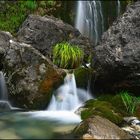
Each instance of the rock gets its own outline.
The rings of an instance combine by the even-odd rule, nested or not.
[[[91,80],[90,82],[92,75],[92,71],[94,71],[90,68],[81,67],[74,70],[74,71],[76,82],[77,87],[80,88],[84,89],[89,90],[87,88],[89,87],[87,86],[91,86],[90,85]]]
[[[138,117],[124,117],[124,121],[121,128],[127,132],[131,135],[136,139],[140,139],[140,121],[136,118]]]
[[[73,44],[77,45],[83,49],[85,53],[85,59],[88,59],[89,56],[93,47],[91,47],[92,45],[87,38],[83,37],[78,30],[73,27],[70,25],[65,23],[61,20],[53,17],[47,16],[42,17],[35,15],[29,15],[22,25],[17,34],[17,37],[20,42],[23,42],[31,45],[38,50],[44,55],[50,58],[51,58],[52,52],[52,47],[58,43],[65,41],[67,41]]]
[[[3,61],[1,62],[3,65],[3,69],[2,69],[6,74],[6,80],[8,88],[10,101],[12,101],[12,106],[17,106],[22,108],[33,109],[45,109],[47,105],[48,104],[53,90],[59,86],[62,82],[63,80],[63,76],[66,74],[61,70],[56,68],[49,59],[48,59],[37,50],[30,45],[28,44],[18,42],[12,37],[8,34],[4,32],[0,32],[0,50],[4,48],[4,52]]]
[[[111,122],[108,120],[99,116],[94,116],[94,117],[86,119],[86,120],[82,122],[75,128],[73,132],[75,136],[76,137],[85,139],[85,137],[95,139],[132,139],[133,137],[123,130],[116,125]]]
[[[126,12],[119,18],[113,24],[108,30],[108,31],[103,34],[102,39],[99,45],[95,47],[93,61],[92,65],[94,68],[96,72],[96,79],[94,87],[94,91],[97,92],[111,93],[122,90],[126,90],[132,92],[139,95],[140,85],[140,36],[140,1],[136,2],[132,5],[128,6]]]

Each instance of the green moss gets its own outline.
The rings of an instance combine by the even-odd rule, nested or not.
[[[118,124],[122,121],[123,117],[122,116],[111,103],[105,101],[101,101],[92,99],[88,101],[87,101],[85,105],[85,108],[88,108],[84,110],[81,112],[81,118],[84,120],[94,115],[98,115],[106,118],[113,122],[113,123]]]
[[[86,89],[88,84],[89,79],[91,78],[92,70],[91,68],[87,68],[81,67],[76,69],[75,68],[74,73],[75,77],[77,86],[78,87]]]

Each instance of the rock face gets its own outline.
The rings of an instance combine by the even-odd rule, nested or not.
[[[83,49],[86,55],[85,54],[85,58],[88,57],[93,47],[91,47],[92,44],[90,43],[88,39],[81,36],[80,32],[70,25],[63,22],[63,21],[53,17],[48,16],[42,17],[34,15],[29,15],[28,17],[22,25],[17,34],[17,36],[18,40],[25,43],[30,44],[39,51],[46,56],[51,57],[51,51],[53,46],[58,43],[65,41],[67,41],[73,44],[77,45]]]
[[[133,137],[131,136],[123,130],[116,125],[111,122],[108,120],[99,116],[95,116],[91,118],[89,118],[86,120],[82,122],[74,129],[74,133],[76,137],[86,139],[132,139]]]
[[[2,65],[2,70],[6,75],[6,79],[9,92],[10,102],[11,100],[14,106],[22,107],[30,109],[45,109],[48,102],[51,96],[53,89],[59,86],[61,83],[63,79],[64,74],[62,70],[57,69],[51,62],[51,61],[44,56],[37,50],[30,45],[28,44],[18,42],[8,33],[4,32],[0,32],[0,47],[2,60],[1,58],[0,62]]]
[[[93,66],[96,71],[96,81],[94,87],[94,91],[103,92],[108,92],[108,93],[120,90],[126,90],[131,91],[136,94],[138,94],[140,89],[140,2],[137,2],[132,5],[128,7],[127,8],[126,12],[119,18],[117,20],[108,30],[108,31],[103,34],[101,43],[97,46],[95,48],[95,52],[93,60]]]

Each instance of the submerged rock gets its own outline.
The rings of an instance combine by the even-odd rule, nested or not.
[[[37,50],[30,45],[28,44],[18,42],[10,35],[5,32],[0,32],[0,50],[3,49],[4,53],[2,61],[0,60],[3,65],[3,69],[2,69],[6,74],[6,80],[9,92],[9,96],[14,106],[22,107],[30,109],[45,109],[51,96],[53,90],[60,85],[63,80],[64,73],[62,70],[58,69],[53,65],[51,61],[44,56]]]
[[[108,30],[108,31],[103,34],[102,39],[99,45],[95,47],[95,53],[93,59],[93,66],[96,71],[96,79],[94,87],[94,91],[103,92],[108,92],[108,93],[116,91],[125,90],[131,91],[136,94],[139,94],[140,88],[140,35],[140,2],[138,1],[128,7],[125,13],[119,18],[113,24]]]
[[[74,130],[73,132],[76,138],[89,139],[132,139],[133,137],[123,130],[116,125],[111,122],[108,120],[99,116],[96,116],[89,118],[80,123]]]

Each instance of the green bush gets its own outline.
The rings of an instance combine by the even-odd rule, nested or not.
[[[59,43],[54,46],[53,51],[53,63],[59,66],[59,67],[69,69],[73,69],[80,66],[83,60],[84,54],[83,50],[78,47],[79,46],[73,45],[72,45],[66,42],[61,42],[63,43]]]

